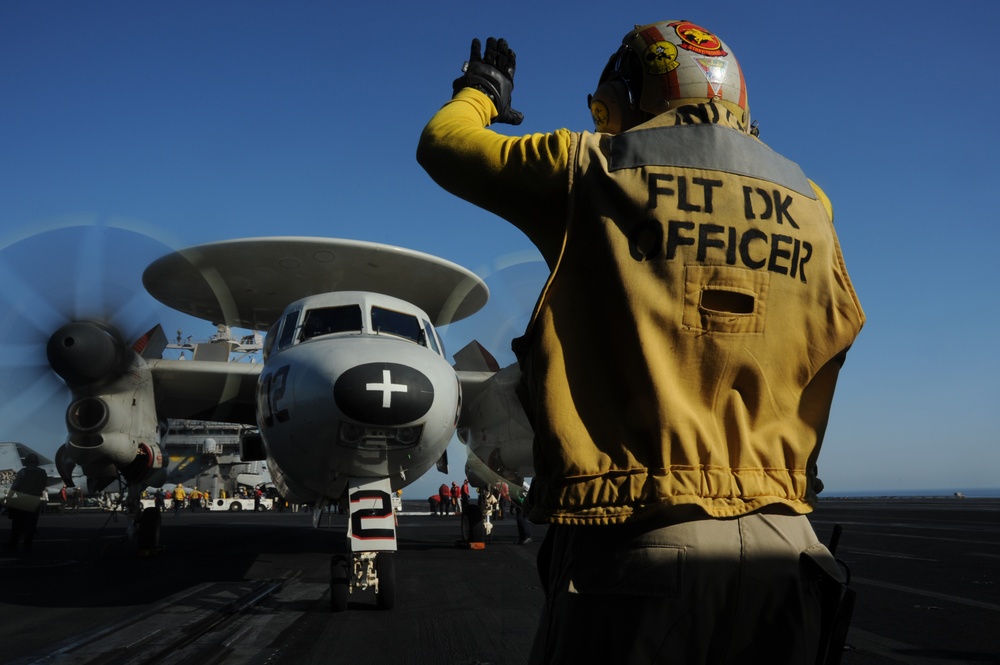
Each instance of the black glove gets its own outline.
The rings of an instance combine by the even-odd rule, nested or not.
[[[503,38],[497,39],[489,37],[486,43],[485,55],[481,55],[481,44],[479,39],[472,40],[470,57],[464,68],[464,74],[453,82],[453,93],[469,86],[479,90],[488,96],[497,108],[498,114],[493,120],[497,122],[517,125],[521,123],[524,117],[522,113],[511,108],[511,94],[514,86],[513,79],[516,67],[516,56]]]

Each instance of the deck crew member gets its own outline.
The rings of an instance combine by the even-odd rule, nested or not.
[[[551,271],[525,333],[515,346],[523,375],[522,402],[534,429],[534,478],[530,492],[533,521],[551,523],[538,563],[546,585],[546,601],[531,662],[814,663],[819,645],[819,585],[841,573],[805,518],[816,502],[817,464],[838,373],[865,317],[844,265],[828,198],[795,164],[762,144],[751,122],[743,73],[729,46],[710,31],[688,21],[663,21],[629,30],[606,66],[589,101],[597,133],[565,130],[509,137],[490,130],[491,123],[519,124],[524,116],[510,106],[516,57],[504,40],[474,41],[465,71],[453,84],[453,98],[435,114],[420,137],[417,160],[441,187],[513,223],[537,246]]]
[[[16,551],[23,537],[23,548],[25,552],[31,549],[40,513],[44,509],[47,480],[47,475],[39,465],[39,459],[36,454],[30,453],[26,456],[24,465],[16,474],[11,484],[5,504],[8,516],[11,520],[11,528],[6,548],[11,551]]]

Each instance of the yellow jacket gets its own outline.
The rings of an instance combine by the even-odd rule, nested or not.
[[[865,319],[843,263],[827,198],[795,165],[740,131],[726,109],[712,104],[680,107],[618,136],[562,131],[506,138],[485,128],[496,111],[484,94],[461,90],[426,126],[417,159],[442,187],[513,222],[538,246],[552,271],[518,351],[525,386],[522,400],[535,429],[535,474],[531,489],[532,519],[567,524],[620,523],[635,517],[676,514],[679,506],[695,506],[716,518],[744,514],[773,503],[803,514],[813,505],[816,466],[839,368]]]

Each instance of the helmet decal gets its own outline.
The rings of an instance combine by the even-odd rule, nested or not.
[[[642,55],[642,59],[648,74],[659,75],[665,74],[677,68],[680,64],[677,60],[677,49],[675,45],[667,41],[660,40],[649,44]]]
[[[688,21],[680,21],[669,24],[674,29],[681,42],[681,48],[707,56],[720,57],[728,55],[723,49],[721,40],[709,31]]]
[[[721,87],[725,80],[728,63],[725,59],[718,58],[698,57],[692,56],[692,60],[696,63],[705,75],[711,89],[713,98],[721,94]]]

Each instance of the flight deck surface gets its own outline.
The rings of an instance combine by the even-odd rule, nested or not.
[[[399,515],[395,608],[378,611],[372,590],[352,594],[346,613],[329,612],[329,555],[343,542],[347,517],[334,516],[314,530],[309,513],[164,513],[161,555],[140,558],[123,538],[125,521],[97,512],[42,516],[32,553],[0,558],[0,663],[343,663],[526,664],[543,598],[534,559],[546,528],[534,525],[533,542],[518,546],[514,520],[497,521],[492,540],[483,551],[458,548],[459,519],[409,513]],[[858,598],[843,664],[1000,664],[1000,499],[826,499],[811,518],[821,539],[827,542],[835,524],[844,525],[837,553],[850,567]],[[0,538],[6,539],[7,520],[0,524]]]

